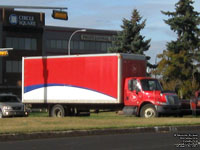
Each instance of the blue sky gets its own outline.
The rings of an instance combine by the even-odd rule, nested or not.
[[[163,51],[165,48],[166,43],[176,38],[176,35],[171,31],[169,26],[164,23],[163,19],[167,19],[167,17],[161,13],[161,10],[166,11],[174,11],[175,5],[179,0],[164,0],[166,1],[158,0],[60,0],[56,1],[50,0],[42,0],[38,1],[34,0],[1,0],[0,5],[11,5],[34,6],[40,6],[63,7],[68,7],[69,21],[56,20],[51,17],[51,10],[30,10],[33,11],[40,11],[46,13],[46,25],[85,28],[101,29],[112,30],[121,30],[122,20],[123,18],[130,19],[133,9],[137,9],[142,17],[147,20],[145,29],[141,32],[147,39],[151,39],[151,46],[147,54],[152,57],[151,62],[154,63],[155,61],[155,56]],[[200,12],[200,0],[195,0],[194,7],[196,11]]]

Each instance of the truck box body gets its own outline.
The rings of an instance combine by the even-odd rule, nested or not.
[[[96,55],[83,55],[61,56],[37,57],[23,57],[22,85],[22,99],[23,103],[31,103],[40,104],[49,103],[72,104],[122,104],[123,102],[124,91],[123,87],[125,78],[129,77],[138,76],[142,77],[146,75],[146,61],[145,57],[140,55],[120,54],[98,54]]]

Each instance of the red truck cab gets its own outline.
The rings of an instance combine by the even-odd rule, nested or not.
[[[167,91],[169,92],[163,92],[163,91],[162,87],[157,79],[146,77],[130,77],[125,80],[124,97],[124,103],[125,107],[124,112],[126,113],[130,113],[131,108],[133,110],[132,113],[134,113],[138,116],[144,117],[147,118],[159,116],[161,114],[172,114],[170,113],[179,114],[180,112],[180,103],[177,94]]]

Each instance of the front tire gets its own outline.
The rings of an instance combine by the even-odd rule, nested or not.
[[[146,118],[153,118],[158,117],[158,114],[154,106],[155,105],[149,104],[147,104],[143,106],[140,112],[140,116]]]
[[[65,116],[65,110],[63,106],[61,105],[54,105],[51,110],[51,116],[54,117],[59,117],[60,118]]]

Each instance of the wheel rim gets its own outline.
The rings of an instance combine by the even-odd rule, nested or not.
[[[62,111],[60,109],[56,109],[58,110],[55,110],[55,113],[56,117],[60,117],[58,118],[62,117]]]
[[[154,115],[156,115],[154,110],[151,108],[149,108],[145,110],[144,115],[145,118],[151,118],[156,116]]]

